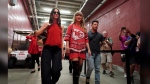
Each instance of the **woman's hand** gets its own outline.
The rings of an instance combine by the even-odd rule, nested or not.
[[[88,50],[88,55],[91,56],[91,50]]]
[[[30,32],[27,36],[31,36],[33,32],[34,31]]]
[[[70,50],[70,48],[68,47],[66,47],[66,55],[69,56]]]
[[[69,56],[67,55],[65,55],[64,60],[69,60]]]
[[[62,50],[62,59],[64,59],[64,50]]]

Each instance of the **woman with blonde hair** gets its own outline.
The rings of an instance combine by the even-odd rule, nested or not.
[[[78,83],[80,74],[82,69],[83,61],[84,60],[86,59],[86,48],[87,46],[89,56],[91,56],[91,52],[89,47],[88,38],[86,30],[83,16],[82,12],[78,11],[74,14],[73,21],[73,23],[69,25],[64,39],[66,42],[66,53],[71,57],[69,57],[72,62],[73,66],[73,84],[80,84]]]

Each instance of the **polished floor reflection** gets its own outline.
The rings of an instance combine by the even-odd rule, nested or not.
[[[31,69],[28,69],[17,68],[13,69],[9,69],[8,72],[9,70],[8,77],[8,84],[41,84],[41,73],[39,70],[39,73],[36,69],[36,72],[31,74],[30,73]],[[126,82],[126,78],[123,77],[123,72],[119,71],[117,70],[119,69],[113,68],[114,73],[115,73],[114,77],[110,77],[109,75],[109,71],[106,72],[108,73],[104,75],[102,74],[101,73],[100,81],[101,79],[101,84],[127,84]],[[59,84],[72,84],[72,74],[69,73],[68,65],[69,66],[68,60],[63,60],[63,71],[62,69],[61,74],[62,74],[58,82],[56,83]],[[134,79],[135,83],[133,84],[141,84],[139,83],[140,79],[139,81],[139,76],[137,72],[134,72]],[[85,84],[85,77],[81,76],[80,79],[79,84]],[[91,80],[90,84],[94,84],[94,70],[91,76]],[[84,71],[83,69],[81,75],[84,75],[83,72]],[[101,68],[100,72],[102,73],[102,68]],[[84,67],[83,68],[84,70]]]

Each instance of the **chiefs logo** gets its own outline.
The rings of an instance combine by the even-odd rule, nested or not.
[[[80,30],[76,29],[74,29],[72,34],[72,38],[75,40],[77,40],[83,38],[84,38],[84,32]]]

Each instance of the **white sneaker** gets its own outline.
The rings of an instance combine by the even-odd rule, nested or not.
[[[125,73],[124,75],[125,79],[127,76]]]

